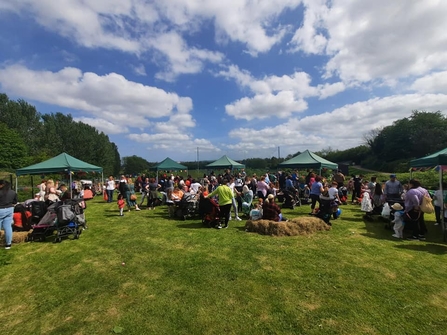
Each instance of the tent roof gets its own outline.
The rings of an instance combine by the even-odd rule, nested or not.
[[[187,170],[187,166],[180,164],[171,159],[172,158],[167,157],[161,162],[149,168],[152,170]]]
[[[237,162],[233,160],[225,155],[223,156],[217,160],[207,165],[206,164],[206,168],[245,168],[245,165]]]
[[[322,168],[337,169],[338,165],[323,158],[307,150],[302,153],[290,159],[279,164],[280,167],[299,168],[317,168],[321,169]]]
[[[70,171],[77,172],[81,171],[86,172],[102,172],[103,168],[85,162],[71,156],[65,153],[58,154],[59,155],[45,161],[26,167],[16,170],[16,175],[27,175],[38,174],[53,173],[66,172]]]
[[[427,167],[439,165],[447,165],[447,148],[427,156],[410,161],[410,167]]]

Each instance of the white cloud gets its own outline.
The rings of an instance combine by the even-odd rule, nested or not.
[[[1,11],[14,11],[17,15],[28,16],[47,29],[75,42],[83,47],[113,49],[138,55],[154,50],[164,55],[160,65],[168,67],[157,74],[157,78],[171,81],[181,74],[199,73],[207,62],[218,63],[224,58],[222,54],[186,44],[185,37],[194,35],[202,24],[213,24],[216,31],[216,41],[221,42],[227,40],[244,44],[248,53],[254,55],[268,51],[283,38],[288,28],[278,24],[277,19],[285,10],[296,8],[302,0],[277,0],[273,2],[268,1],[238,0],[217,1],[213,0],[156,0],[149,2],[145,0],[98,0],[87,2],[83,0],[39,0],[10,0],[0,6]],[[161,60],[156,58],[157,63]]]
[[[165,33],[153,38],[149,43],[152,47],[160,52],[167,57],[167,63],[164,68],[165,70],[156,74],[156,78],[168,81],[173,81],[178,74],[192,74],[201,72],[205,61],[214,63],[221,62],[224,58],[223,54],[206,50],[188,47],[186,43],[178,33],[171,31],[172,32]]]
[[[447,14],[447,2],[437,0],[417,1],[419,0],[398,1],[379,0],[372,2],[344,0],[322,1],[316,1],[305,0],[306,9],[303,25],[296,33],[291,42],[292,51],[302,51],[306,53],[323,54],[328,55],[330,59],[325,68],[327,76],[338,75],[345,83],[365,82],[377,80],[392,83],[401,78],[424,75],[436,70],[447,68],[447,49],[443,46],[447,45],[447,36],[445,32],[445,18]]]
[[[267,127],[260,129],[241,128],[230,131],[230,137],[237,140],[237,144],[227,146],[233,150],[249,150],[270,149],[280,146],[283,153],[288,154],[307,149],[316,151],[329,147],[336,148],[341,150],[354,147],[364,143],[363,136],[370,130],[386,126],[399,119],[410,116],[412,110],[438,111],[447,109],[447,95],[441,94],[409,94],[392,96],[384,98],[376,98],[344,106],[322,114],[290,119],[285,123],[272,127]]]
[[[208,151],[220,152],[220,149],[213,145],[209,140],[203,139],[194,139],[192,135],[176,131],[175,133],[163,133],[151,134],[147,133],[137,134],[132,134],[128,135],[128,138],[139,143],[149,144],[148,149],[162,149],[166,152],[173,152],[178,153],[180,147],[182,155],[190,155],[196,152],[197,147],[204,148]]]
[[[117,134],[128,133],[129,129],[125,126],[107,121],[107,120],[99,118],[83,117],[76,117],[72,119],[77,122],[81,122],[89,125],[94,127],[100,131],[104,132],[105,134],[112,135]]]
[[[315,86],[311,86],[311,79],[310,75],[304,72],[296,72],[290,75],[284,75],[280,77],[275,75],[265,77],[261,79],[255,79],[248,71],[240,70],[236,65],[232,65],[216,74],[227,79],[232,79],[243,88],[249,88],[254,95],[253,97],[244,97],[226,106],[226,113],[238,119],[244,119],[248,120],[259,119],[275,116],[281,118],[285,118],[290,116],[294,113],[305,111],[308,106],[304,98],[317,97],[323,99],[337,94],[345,90],[345,85],[340,82],[332,84],[326,83]]]
[[[131,65],[131,68],[136,75],[141,76],[147,76],[146,70],[144,65],[142,64],[138,64],[140,65]]]
[[[161,89],[129,81],[121,75],[114,73],[107,74],[102,76],[89,72],[82,73],[78,68],[64,68],[58,72],[42,71],[33,71],[21,65],[13,65],[0,70],[0,85],[4,91],[29,99],[83,111],[87,114],[87,118],[93,117],[107,120],[112,123],[124,127],[144,127],[150,124],[149,119],[155,119],[175,116],[179,112],[186,120],[192,108],[192,100],[187,97],[180,97],[174,93],[169,93]],[[189,123],[194,122],[190,118]]]
[[[418,92],[425,93],[442,93],[447,94],[447,71],[442,71],[444,72],[439,72],[428,75],[418,79],[411,85],[410,89]]]

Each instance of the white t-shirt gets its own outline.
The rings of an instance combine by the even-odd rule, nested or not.
[[[328,191],[329,197],[331,200],[336,199],[336,197],[338,193],[338,189],[335,187],[330,187]]]
[[[115,181],[113,180],[108,180],[106,184],[107,184],[106,189],[109,190],[115,190]]]

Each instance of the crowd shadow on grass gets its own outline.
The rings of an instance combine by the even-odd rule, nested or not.
[[[427,252],[432,254],[441,255],[447,254],[447,246],[433,243],[425,243],[421,242],[420,244],[404,244],[396,245],[393,247],[400,249],[404,249],[408,250],[417,251]]]
[[[194,221],[189,221],[191,222],[185,221],[183,221],[177,225],[178,228],[195,229],[199,229],[203,228],[207,229],[211,229],[211,228],[201,222],[199,222],[196,220]]]
[[[395,234],[392,228],[392,223],[378,216],[372,220],[362,218],[366,232],[359,234],[366,237],[389,241],[397,243],[394,247],[405,249],[420,251],[424,251],[437,254],[443,254],[447,253],[447,246],[443,240],[442,232],[436,227],[428,226],[428,232],[426,235],[426,241],[408,241],[405,239],[397,239],[391,235]],[[404,236],[412,235],[410,230],[404,230]],[[406,242],[413,243],[408,245]],[[414,242],[419,243],[415,245]]]

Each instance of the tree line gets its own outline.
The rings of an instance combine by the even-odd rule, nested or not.
[[[5,94],[0,93],[0,139],[2,146],[0,153],[0,169],[12,172],[17,169],[46,160],[64,152],[88,163],[103,167],[105,174],[118,174],[121,168],[121,159],[116,144],[110,141],[108,136],[94,127],[81,122],[74,121],[70,114],[66,115],[59,112],[47,114],[39,113],[36,108],[24,100],[20,99],[16,101],[12,100]]]

